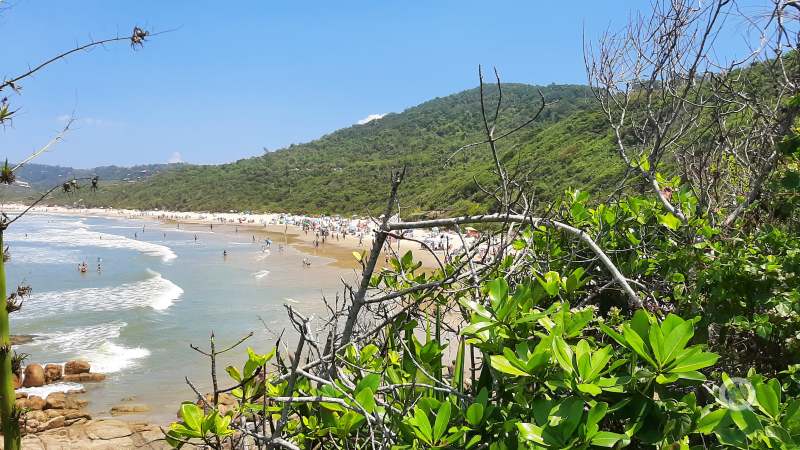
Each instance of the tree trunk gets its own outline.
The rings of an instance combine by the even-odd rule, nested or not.
[[[0,230],[0,420],[4,437],[4,450],[19,450],[21,440],[18,417],[15,405],[15,391],[13,385],[12,362],[12,354],[10,336],[9,314],[7,308],[6,278],[4,265],[5,251],[3,240],[3,230]]]

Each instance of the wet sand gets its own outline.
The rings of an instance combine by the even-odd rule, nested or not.
[[[365,237],[360,246],[358,237],[349,235],[342,239],[327,237],[324,243],[320,240],[319,246],[315,247],[314,243],[316,237],[313,231],[306,233],[299,227],[292,225],[269,225],[217,223],[213,223],[213,231],[222,233],[250,234],[262,241],[266,238],[272,239],[272,246],[283,245],[289,245],[306,254],[333,259],[332,266],[349,269],[360,269],[360,264],[356,259],[352,252],[368,254],[372,244],[372,238]],[[415,242],[395,240],[392,244],[392,249],[401,256],[410,249],[413,253],[415,260],[422,262],[422,267],[426,269],[437,269],[439,265],[435,257]],[[203,221],[178,221],[166,218],[162,223],[179,224],[182,229],[189,230],[208,231],[212,230],[210,223]],[[385,256],[379,259],[378,268],[383,267],[386,261]],[[437,252],[437,257],[443,262],[444,252]],[[131,219],[138,219],[133,215]]]

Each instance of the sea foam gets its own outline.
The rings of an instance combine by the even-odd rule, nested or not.
[[[11,257],[9,261],[10,264],[55,264],[72,263],[81,259],[81,253],[77,250],[58,249],[50,248],[25,246],[23,245],[13,245],[10,255]]]
[[[115,249],[127,249],[134,250],[147,255],[159,257],[165,262],[171,261],[178,256],[167,246],[134,239],[119,235],[90,231],[83,222],[73,222],[69,228],[62,227],[66,224],[62,222],[51,227],[31,233],[26,237],[17,232],[8,237],[15,240],[71,247],[97,247]]]
[[[139,360],[150,355],[150,350],[140,347],[126,347],[112,341],[120,336],[120,331],[128,324],[124,322],[113,322],[104,324],[82,327],[66,332],[40,333],[35,340],[23,347],[34,347],[39,346],[46,347],[48,351],[62,355],[68,359],[79,358],[89,360],[92,372],[105,373],[114,373],[132,366]]]
[[[51,393],[60,392],[67,393],[80,391],[84,388],[82,384],[71,382],[56,382],[51,384],[47,384],[39,387],[22,388],[16,389],[16,393],[25,393],[29,396],[37,396],[44,399]]]
[[[254,272],[254,277],[257,279],[261,279],[269,275],[270,271],[268,270],[262,270],[255,273]]]
[[[140,308],[151,308],[158,311],[166,310],[183,295],[183,289],[157,272],[147,269],[150,278],[137,282],[122,284],[118,286],[101,288],[94,287],[63,291],[39,292],[34,291],[26,302],[25,307],[15,314],[15,318],[41,317],[77,311],[113,311]]]

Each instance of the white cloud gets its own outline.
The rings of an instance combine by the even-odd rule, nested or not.
[[[377,120],[383,118],[386,114],[384,113],[382,114],[371,114],[364,118],[358,121],[357,122],[358,125],[363,125],[370,122],[374,120]]]
[[[168,163],[180,163],[184,162],[182,158],[182,156],[180,152],[176,151],[175,153],[174,151],[168,160]]]

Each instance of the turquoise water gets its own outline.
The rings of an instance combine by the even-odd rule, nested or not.
[[[173,418],[180,401],[194,397],[184,380],[186,375],[205,392],[210,384],[207,359],[188,348],[190,343],[206,348],[212,329],[221,348],[252,331],[256,334],[247,344],[264,353],[273,347],[277,335],[287,324],[284,303],[310,315],[323,312],[322,294],[332,298],[341,287],[340,279],[353,273],[330,266],[330,260],[314,257],[275,242],[267,249],[244,230],[238,233],[212,233],[205,227],[179,229],[173,224],[91,217],[31,215],[14,224],[4,235],[12,257],[7,267],[9,289],[22,282],[31,286],[34,291],[22,310],[12,315],[12,334],[36,334],[34,342],[15,348],[31,355],[29,362],[61,362],[75,358],[89,359],[94,371],[108,373],[106,382],[85,384],[92,413],[106,415],[110,407],[129,397],[151,406],[150,420],[167,421]],[[242,364],[245,347],[223,359],[221,369],[228,363]],[[304,268],[302,258],[312,258],[311,268]],[[80,274],[78,264],[85,262],[89,271]]]

